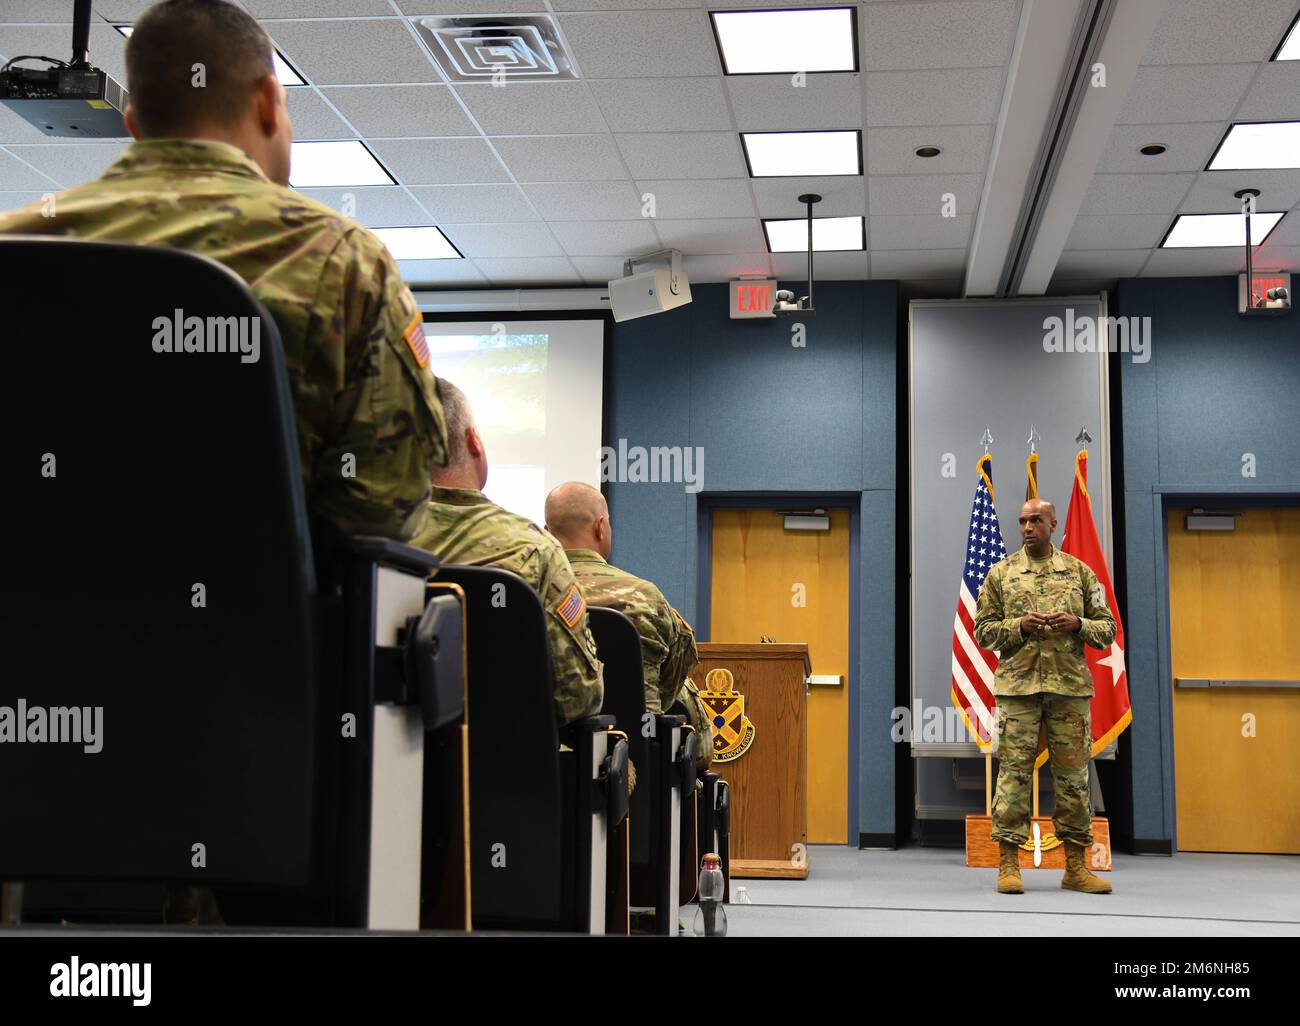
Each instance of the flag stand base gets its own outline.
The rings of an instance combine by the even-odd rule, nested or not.
[[[966,866],[974,868],[998,868],[1000,856],[999,843],[991,837],[992,819],[986,815],[968,815],[965,820],[966,850]],[[1108,871],[1112,868],[1108,818],[1095,816],[1092,821],[1093,845],[1085,854],[1086,865],[1093,871]],[[1022,869],[1038,868],[1065,870],[1065,845],[1055,840],[1055,846],[1042,851],[1041,865],[1035,868],[1033,850],[1020,847],[1019,864]],[[1034,817],[1031,823],[1038,823],[1042,839],[1054,838],[1052,817]],[[1032,824],[1029,832],[1032,840]]]

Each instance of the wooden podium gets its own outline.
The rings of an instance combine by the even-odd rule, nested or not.
[[[700,643],[700,664],[690,675],[703,693],[713,684],[725,681],[725,675],[708,677],[713,670],[729,670],[744,714],[731,717],[725,732],[745,750],[732,761],[714,762],[710,769],[726,779],[731,793],[730,860],[732,878],[774,877],[804,879],[808,874],[807,825],[807,721],[806,680],[811,671],[807,644],[760,644]],[[718,698],[715,709],[731,704]]]

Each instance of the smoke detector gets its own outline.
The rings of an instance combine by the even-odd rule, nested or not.
[[[509,16],[431,17],[414,19],[415,25],[441,68],[452,82],[487,82],[507,80],[572,80],[577,78],[570,58],[565,51],[554,20],[549,15],[513,15]]]

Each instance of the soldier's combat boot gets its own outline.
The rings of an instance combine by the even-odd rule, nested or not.
[[[1024,890],[1018,866],[1018,855],[1019,847],[1013,842],[999,840],[1000,857],[997,884],[997,892],[1008,894],[1023,894]]]
[[[1082,846],[1066,840],[1065,844],[1066,868],[1061,884],[1062,888],[1080,891],[1086,893],[1100,894],[1111,893],[1112,888],[1110,883],[1092,873],[1085,864],[1085,850]]]

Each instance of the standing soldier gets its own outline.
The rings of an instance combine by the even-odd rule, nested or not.
[[[1098,578],[1084,562],[1053,547],[1050,538],[1057,525],[1054,504],[1033,498],[1022,506],[1018,517],[1024,547],[992,567],[981,588],[975,618],[975,640],[982,647],[1000,654],[994,682],[999,724],[999,772],[993,807],[993,838],[1000,842],[1000,862],[997,888],[1000,893],[1024,893],[1018,867],[1018,847],[1028,840],[1032,772],[1037,753],[1040,722],[1045,721],[1055,795],[1054,832],[1065,844],[1067,865],[1061,887],[1092,893],[1110,893],[1112,885],[1091,873],[1085,864],[1085,852],[1092,842],[1089,766],[1091,755],[1090,701],[1094,687],[1084,652],[1084,644],[1103,650],[1115,637],[1116,625]]]
[[[372,232],[288,187],[292,133],[285,93],[274,72],[271,41],[251,15],[223,0],[167,0],[150,8],[137,22],[125,50],[130,100],[125,122],[136,142],[99,178],[44,201],[0,217],[0,233],[44,234],[178,247],[218,260],[244,279],[278,324],[295,408],[303,481],[314,534],[361,533],[409,539],[423,523],[431,466],[446,462],[445,428],[419,310],[390,253]],[[159,295],[160,312],[171,313],[166,295]]]
[[[434,486],[425,529],[412,540],[412,544],[430,551],[445,563],[492,566],[518,573],[538,594],[544,607],[554,675],[556,719],[560,726],[599,713],[603,698],[602,668],[588,624],[585,599],[559,541],[531,522],[494,504],[481,492],[488,479],[488,457],[466,396],[446,378],[438,380],[448,429],[449,459],[446,466],[433,471]]]
[[[680,701],[697,738],[697,767],[702,773],[712,762],[713,733],[709,715],[693,682],[686,678],[699,659],[692,628],[670,604],[655,585],[606,562],[612,549],[612,532],[607,503],[598,489],[581,482],[568,482],[555,488],[546,499],[545,513],[547,530],[560,540],[589,603],[623,612],[634,623],[641,640],[646,710],[659,715]]]

